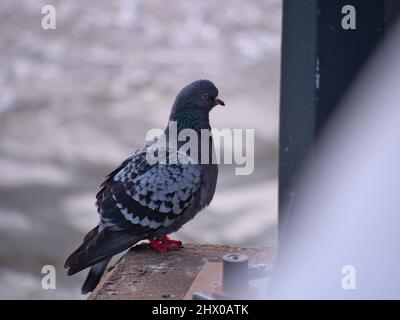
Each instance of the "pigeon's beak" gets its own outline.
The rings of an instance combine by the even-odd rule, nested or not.
[[[225,106],[225,103],[220,99],[216,98],[214,101],[214,106],[218,105]]]

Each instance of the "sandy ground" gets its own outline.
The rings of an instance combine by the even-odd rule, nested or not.
[[[171,1],[106,1],[53,1],[57,11],[57,30],[44,31],[41,27],[41,8],[48,2],[38,0],[20,1],[0,0],[0,155],[0,298],[81,298],[79,290],[84,274],[67,279],[63,266],[65,258],[79,243],[85,232],[97,223],[94,197],[102,178],[144,142],[147,129],[165,127],[170,107],[177,92],[187,83],[200,78],[208,78],[216,84],[227,107],[215,110],[210,117],[214,128],[255,128],[255,172],[249,176],[235,176],[233,164],[221,166],[218,188],[213,203],[174,236],[185,241],[224,244],[255,245],[276,245],[277,189],[277,155],[281,0],[241,1],[237,0]],[[57,271],[57,290],[43,291],[40,285],[43,264],[53,264]]]

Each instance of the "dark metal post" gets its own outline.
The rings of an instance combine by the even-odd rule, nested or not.
[[[283,9],[281,88],[280,127],[279,170],[279,222],[280,240],[284,235],[286,225],[292,212],[291,207],[298,191],[295,187],[295,180],[305,158],[311,156],[311,150],[327,121],[365,62],[382,37],[385,24],[385,17],[392,17],[392,1],[378,0],[301,0],[284,0]],[[343,29],[341,20],[346,16],[342,12],[342,8],[347,5],[355,7],[356,29]]]

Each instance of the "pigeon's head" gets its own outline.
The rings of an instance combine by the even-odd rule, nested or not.
[[[182,89],[177,96],[172,110],[171,116],[172,120],[179,115],[202,114],[208,114],[212,108],[218,105],[224,106],[226,104],[218,98],[218,90],[212,82],[208,80],[198,80],[189,84]]]

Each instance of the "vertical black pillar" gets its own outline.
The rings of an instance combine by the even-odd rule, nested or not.
[[[296,198],[298,191],[294,182],[306,156],[312,156],[311,151],[327,121],[365,62],[382,37],[385,24],[385,18],[391,10],[387,0],[301,0],[284,0],[283,5],[281,91],[280,124],[279,173],[279,231],[281,241],[285,231],[285,227],[293,212],[292,205]],[[347,15],[341,11],[345,5],[352,5],[355,10],[355,23],[356,29],[343,29],[341,20]]]

